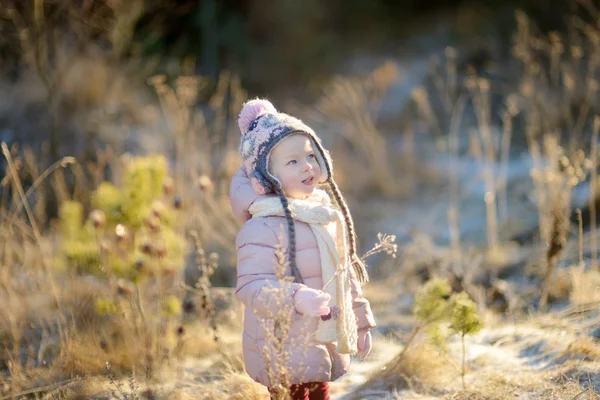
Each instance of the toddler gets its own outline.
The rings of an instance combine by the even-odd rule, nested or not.
[[[275,315],[283,306],[293,306],[295,311],[284,347],[290,355],[286,363],[292,399],[329,399],[329,382],[337,379],[348,370],[351,354],[358,354],[363,360],[371,350],[371,330],[376,326],[369,302],[362,296],[361,285],[369,280],[365,266],[356,254],[356,239],[351,215],[333,176],[331,159],[313,130],[298,119],[277,111],[269,101],[258,99],[245,103],[238,120],[242,136],[240,149],[243,163],[230,184],[230,200],[234,213],[243,225],[236,239],[237,257],[237,280],[236,295],[245,305],[243,344],[243,354],[246,371],[256,381],[268,387],[273,399],[277,394],[270,380],[262,349],[267,345],[265,327],[259,320]],[[294,278],[294,283],[283,285],[277,280],[275,269],[277,262],[275,252],[279,243],[286,251],[287,273]],[[272,288],[286,291],[285,304],[274,300]],[[325,191],[317,188],[321,184],[330,190],[334,203]],[[286,234],[280,235],[282,225]]]

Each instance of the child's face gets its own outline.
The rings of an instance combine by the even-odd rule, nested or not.
[[[300,199],[308,197],[316,187],[321,175],[320,167],[317,161],[311,140],[307,136],[300,134],[287,137],[277,144],[271,152],[269,163],[269,171],[280,181],[286,196],[293,198]]]

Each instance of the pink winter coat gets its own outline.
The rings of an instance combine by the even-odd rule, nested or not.
[[[262,197],[255,193],[244,171],[240,169],[234,176],[230,186],[230,201],[234,214],[244,224],[236,238],[237,258],[237,279],[236,296],[245,304],[243,342],[243,355],[246,371],[254,380],[266,386],[270,386],[263,350],[265,345],[265,329],[260,319],[274,314],[281,305],[269,300],[269,288],[281,287],[276,279],[274,268],[276,261],[274,253],[276,245],[280,243],[287,249],[288,238],[285,218],[276,216],[251,218],[248,209],[253,202]],[[337,353],[335,343],[321,344],[314,339],[318,324],[318,317],[304,316],[296,312],[293,316],[289,334],[285,341],[284,345],[290,356],[289,366],[290,384],[333,381],[343,375],[348,369],[351,356]],[[309,226],[303,222],[295,221],[296,233],[297,265],[306,286],[315,289],[321,290],[324,283],[321,276],[321,266],[317,241]],[[359,282],[354,280],[352,285],[353,307],[357,320],[358,329],[371,329],[376,326],[369,302],[363,297]],[[292,294],[299,284],[293,283],[289,289],[288,304],[293,304]],[[306,345],[296,346],[291,343],[305,337]],[[280,234],[283,225],[285,235]],[[292,276],[288,266],[288,274]]]

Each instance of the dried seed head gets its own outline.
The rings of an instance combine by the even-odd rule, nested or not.
[[[166,256],[167,252],[166,248],[163,246],[161,246],[156,248],[156,256],[159,258],[163,258]]]
[[[490,89],[490,84],[489,80],[483,78],[479,78],[477,82],[478,86],[482,93],[488,93]]]
[[[61,167],[64,168],[69,165],[71,164],[75,164],[76,163],[76,159],[74,157],[68,156],[63,158],[62,157],[60,164]]]
[[[152,218],[146,218],[144,221],[147,227],[151,232],[156,233],[160,231],[160,221],[159,219],[155,217],[150,217]]]
[[[509,115],[513,117],[519,114],[518,100],[515,94],[509,94],[506,99],[506,104]]]
[[[152,215],[157,218],[160,219],[164,216],[166,207],[165,206],[163,202],[159,200],[155,200],[152,205]]]
[[[106,240],[102,240],[99,245],[99,249],[101,254],[105,255],[109,254],[111,250],[110,246],[110,242]]]
[[[145,263],[143,259],[140,258],[136,260],[134,264],[134,268],[139,272],[141,272],[145,270]]]
[[[533,84],[529,81],[526,81],[520,85],[520,91],[523,96],[527,97],[531,97],[534,93],[534,88]]]
[[[198,184],[201,191],[208,191],[212,190],[213,186],[213,183],[209,176],[205,175],[203,175],[198,178]]]
[[[417,86],[412,92],[412,96],[414,100],[418,103],[427,102],[428,98],[427,93],[425,88],[421,86]]]
[[[174,208],[179,210],[180,209],[183,207],[183,201],[180,195],[176,195],[174,198],[173,202],[173,206]]]
[[[195,76],[183,76],[176,79],[175,85],[176,93],[182,104],[186,106],[190,106],[194,104],[197,99],[200,86],[200,78]]]
[[[161,74],[157,75],[156,75],[148,79],[148,83],[152,85],[162,84],[166,83],[166,76]]]
[[[122,224],[118,224],[115,228],[115,232],[116,236],[119,241],[124,240],[127,236],[127,232],[128,234],[126,227]]]
[[[568,183],[571,187],[577,186],[578,182],[579,184],[579,179],[575,176],[573,176],[569,178]]]
[[[195,306],[194,302],[190,300],[186,300],[183,305],[183,309],[185,313],[190,313],[194,311],[195,310]]]
[[[103,211],[99,210],[100,209],[95,209],[90,212],[89,218],[95,228],[100,228],[105,226],[106,221],[106,217]]]
[[[576,85],[574,77],[569,73],[564,71],[563,76],[564,87],[570,91],[574,90]]]
[[[378,67],[372,72],[371,76],[371,80],[374,88],[381,91],[386,90],[393,83],[398,79],[399,74],[399,70],[397,64],[391,61],[387,61],[382,65]]]
[[[174,181],[172,177],[168,176],[164,178],[162,186],[163,190],[163,191],[166,195],[170,195],[173,193],[174,189]]]
[[[121,296],[128,297],[132,295],[133,294],[133,290],[132,289],[126,282],[121,279],[118,283],[117,288],[117,294]]]
[[[151,241],[149,240],[147,240],[142,244],[141,249],[142,253],[149,255],[153,254],[153,246]]]

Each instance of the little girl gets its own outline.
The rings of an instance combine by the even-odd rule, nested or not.
[[[329,399],[329,382],[337,379],[348,370],[351,354],[358,354],[363,360],[371,350],[371,330],[376,326],[369,302],[363,297],[360,285],[369,279],[365,267],[356,254],[355,232],[349,210],[333,178],[331,159],[313,130],[296,118],[277,111],[269,101],[257,99],[245,103],[238,120],[242,136],[240,148],[243,164],[233,178],[230,188],[230,199],[233,211],[243,225],[236,239],[237,257],[237,281],[236,294],[245,306],[243,341],[243,354],[246,371],[256,381],[268,387],[273,399],[277,394],[270,381],[263,349],[268,345],[266,327],[260,320],[274,316],[285,306],[293,306],[295,311],[284,345],[289,354],[286,362],[292,399]],[[286,286],[277,280],[275,270],[277,262],[275,251],[279,244],[286,250],[287,272],[295,280]],[[272,288],[286,291],[285,304],[274,297]],[[317,188],[319,184],[327,185],[335,200],[336,208],[327,193]]]

